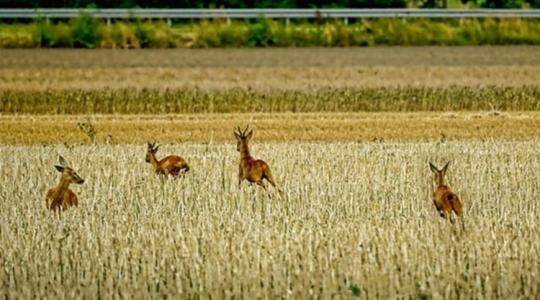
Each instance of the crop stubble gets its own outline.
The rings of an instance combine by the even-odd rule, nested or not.
[[[163,145],[160,154],[179,153],[186,157],[193,168],[185,179],[162,182],[152,174],[144,160],[145,145],[102,145],[0,146],[0,155],[11,158],[1,160],[1,208],[0,263],[0,295],[11,298],[95,296],[153,298],[166,295],[187,298],[313,298],[348,297],[359,290],[361,298],[418,297],[428,295],[438,298],[537,298],[539,294],[538,224],[540,181],[538,170],[539,140],[521,142],[481,141],[409,143],[285,144],[252,144],[252,153],[267,160],[285,194],[283,198],[246,184],[239,190],[236,185],[237,155],[234,145]],[[464,201],[467,232],[454,234],[450,225],[438,216],[429,197],[433,179],[427,161],[439,163],[452,160],[448,176],[449,183]],[[81,200],[80,206],[56,217],[45,209],[44,192],[58,180],[54,167],[58,153],[63,154],[86,180],[84,185],[74,187]]]
[[[233,141],[232,129],[239,125],[243,126],[250,124],[254,129],[257,142],[329,142],[401,141],[486,139],[503,140],[524,140],[540,137],[540,112],[510,112],[486,111],[488,112],[396,113],[325,113],[223,114],[151,115],[44,115],[0,116],[0,144],[22,144],[89,143],[89,139],[76,125],[80,122],[91,122],[97,130],[96,143],[129,144],[141,144],[153,141],[164,143],[195,143],[214,144],[229,143]]]

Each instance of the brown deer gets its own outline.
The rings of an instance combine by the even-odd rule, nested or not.
[[[55,167],[61,174],[60,178],[59,183],[56,187],[49,189],[46,196],[46,207],[51,210],[56,211],[63,211],[67,209],[72,206],[78,206],[78,199],[76,195],[69,187],[70,183],[75,183],[80,184],[84,183],[84,179],[83,179],[71,168],[67,164],[65,159],[61,156],[59,156],[59,165],[55,165]]]
[[[463,207],[458,196],[450,190],[448,186],[444,184],[444,177],[450,162],[449,162],[440,170],[430,162],[430,168],[435,175],[435,179],[437,186],[433,194],[433,200],[434,204],[440,215],[442,217],[448,220],[453,224],[452,211],[457,215],[460,221],[463,230],[465,230],[464,222],[463,217]]]
[[[248,133],[248,126],[243,132],[238,126],[234,133],[237,140],[237,151],[240,152],[239,172],[238,181],[238,186],[240,187],[242,181],[247,179],[250,183],[254,183],[266,189],[263,179],[265,179],[275,188],[281,193],[281,190],[277,187],[270,169],[267,163],[262,160],[255,160],[250,154],[248,144],[249,141],[253,135],[253,131],[251,129]]]
[[[166,175],[177,176],[181,174],[184,174],[190,170],[190,168],[186,161],[182,157],[175,155],[171,155],[159,160],[156,158],[156,154],[160,146],[153,143],[148,143],[147,153],[145,158],[146,162],[151,163],[157,175]]]

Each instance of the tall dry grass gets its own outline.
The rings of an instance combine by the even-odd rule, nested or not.
[[[284,198],[247,185],[236,188],[237,154],[234,145],[188,144],[161,147],[160,154],[177,153],[186,157],[194,169],[185,179],[162,182],[152,175],[144,161],[144,145],[105,146],[0,146],[0,211],[0,296],[10,298],[154,298],[161,297],[202,298],[346,298],[355,296],[366,298],[539,298],[539,197],[540,189],[539,139],[522,142],[489,141],[389,143],[303,144],[258,144],[256,136],[251,151],[268,162],[285,193]],[[449,183],[463,199],[467,230],[464,234],[452,234],[451,226],[437,215],[429,196],[433,183],[427,161],[439,163],[452,160],[448,176]],[[80,206],[57,217],[45,210],[44,192],[58,180],[53,166],[59,153],[64,155],[87,181],[84,185],[73,187],[81,201]]]

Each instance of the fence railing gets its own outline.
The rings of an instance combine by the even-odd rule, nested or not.
[[[262,17],[276,19],[290,19],[301,18],[305,19],[326,18],[339,18],[343,19],[356,18],[540,18],[540,9],[63,9],[4,9],[0,9],[0,19],[31,19],[39,17],[46,18],[62,19],[78,17],[83,12],[88,13],[95,17],[109,20],[114,19],[128,19],[132,18],[151,19],[212,19],[216,18],[233,19],[250,19]]]

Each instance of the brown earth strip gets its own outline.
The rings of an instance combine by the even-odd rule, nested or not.
[[[147,88],[154,89],[174,88],[227,89],[231,88],[307,90],[327,88],[401,87],[406,86],[421,87],[478,86],[509,86],[514,87],[537,85],[540,81],[540,48],[532,46],[515,47],[395,47],[359,48],[263,49],[135,50],[131,51],[113,50],[58,50],[48,49],[26,50],[0,50],[0,90],[103,89]]]

